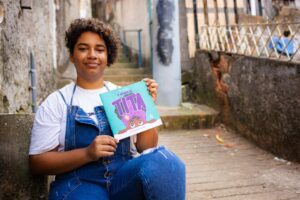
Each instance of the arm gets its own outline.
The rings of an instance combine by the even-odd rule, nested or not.
[[[138,152],[141,152],[147,149],[154,147],[156,147],[158,142],[158,133],[156,128],[152,128],[137,135],[137,140],[136,145]]]
[[[94,140],[88,147],[64,152],[57,152],[57,148],[51,151],[36,155],[29,155],[29,161],[31,169],[34,174],[55,174],[55,175],[63,173],[70,171],[90,162],[95,161],[102,157],[112,156],[116,150],[117,144],[117,140],[110,136],[97,136]]]
[[[152,128],[137,135],[137,140],[136,145],[138,152],[141,152],[149,148],[151,148],[157,146],[158,140],[158,133],[157,128]],[[145,81],[148,88],[149,92],[155,102],[157,95],[158,85],[155,80],[146,78],[146,79],[143,80]]]

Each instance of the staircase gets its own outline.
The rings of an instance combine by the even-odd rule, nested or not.
[[[106,69],[104,73],[105,80],[121,86],[127,85],[132,83],[140,81],[144,78],[151,78],[152,76],[149,70],[148,70],[144,68],[138,68],[136,64],[136,63],[131,62],[121,59],[123,60],[120,60],[116,63]]]

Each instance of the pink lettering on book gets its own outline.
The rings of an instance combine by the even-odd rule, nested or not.
[[[142,125],[146,123],[146,106],[140,94],[138,93],[132,93],[118,99],[111,103],[114,107],[115,105],[115,111],[117,115],[122,121],[126,128],[127,129],[131,129]]]

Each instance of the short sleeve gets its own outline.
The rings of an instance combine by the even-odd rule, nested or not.
[[[61,131],[61,122],[63,114],[62,106],[57,92],[50,95],[42,104],[37,111],[34,122],[31,135],[31,141],[29,151],[30,155],[40,154],[52,150],[58,146],[59,146],[59,135]]]

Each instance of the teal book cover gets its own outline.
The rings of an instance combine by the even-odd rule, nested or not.
[[[162,124],[160,117],[150,94],[144,81],[141,81],[136,83],[119,88],[100,95],[104,108],[113,133],[115,138],[120,140],[127,137],[134,135]]]

